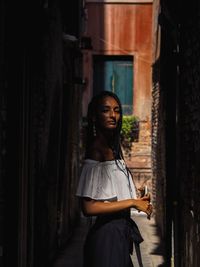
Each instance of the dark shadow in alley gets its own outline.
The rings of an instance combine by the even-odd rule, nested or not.
[[[151,252],[152,255],[163,255],[165,250],[164,241],[162,240],[159,241],[161,242],[155,242],[154,245],[155,246],[153,250]],[[156,225],[151,225],[152,231],[156,237],[157,236],[160,237],[161,235],[160,231],[157,225],[155,224]]]
[[[80,267],[82,266],[83,256],[83,248],[84,242],[87,232],[89,228],[89,222],[88,218],[86,218],[82,217],[79,224],[76,226],[71,237],[68,241],[67,245],[60,251],[52,266],[50,267]]]
[[[132,217],[138,225],[142,234],[144,241],[141,245],[141,252],[143,260],[144,267],[164,267],[164,253],[163,248],[161,245],[162,243],[153,217],[150,221],[146,219],[146,216],[142,214],[133,214]],[[84,242],[90,223],[87,218],[82,217],[80,223],[76,228],[73,235],[66,246],[59,254],[56,259],[54,263],[51,267],[82,267],[83,251],[83,246]],[[134,251],[132,256],[132,260],[135,267],[139,267],[138,266],[137,258]]]

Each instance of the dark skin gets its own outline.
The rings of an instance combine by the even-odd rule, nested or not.
[[[119,106],[116,100],[112,97],[106,96],[100,102],[96,116],[93,119],[95,123],[96,127],[97,135],[90,147],[88,153],[89,158],[100,162],[114,160],[113,150],[109,147],[113,136],[113,132],[116,128],[120,118],[120,111]],[[112,213],[133,208],[137,209],[138,211],[142,211],[146,213],[149,219],[152,212],[152,206],[150,203],[150,195],[140,198],[109,202],[107,200],[106,202],[98,201],[88,198],[84,198],[82,202],[83,211],[86,216],[93,216]]]

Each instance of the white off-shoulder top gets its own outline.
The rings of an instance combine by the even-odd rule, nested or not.
[[[80,178],[77,189],[76,195],[80,197],[87,197],[96,200],[102,201],[106,201],[123,200],[133,198],[137,198],[136,193],[136,189],[132,180],[131,175],[127,172],[124,160],[117,160],[117,165],[115,160],[101,162],[96,160],[86,159],[84,162],[81,173]]]

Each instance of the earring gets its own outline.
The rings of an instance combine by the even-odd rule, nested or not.
[[[93,135],[95,138],[96,134],[96,130],[95,123],[93,123]]]

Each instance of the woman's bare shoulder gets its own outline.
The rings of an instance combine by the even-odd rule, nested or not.
[[[104,160],[104,156],[100,148],[95,144],[95,143],[91,145],[88,150],[87,155],[88,158],[98,161],[102,161]]]
[[[100,150],[93,147],[90,147],[89,152],[88,150],[88,155],[87,157],[94,160],[99,161],[103,161],[103,156],[101,151]]]

